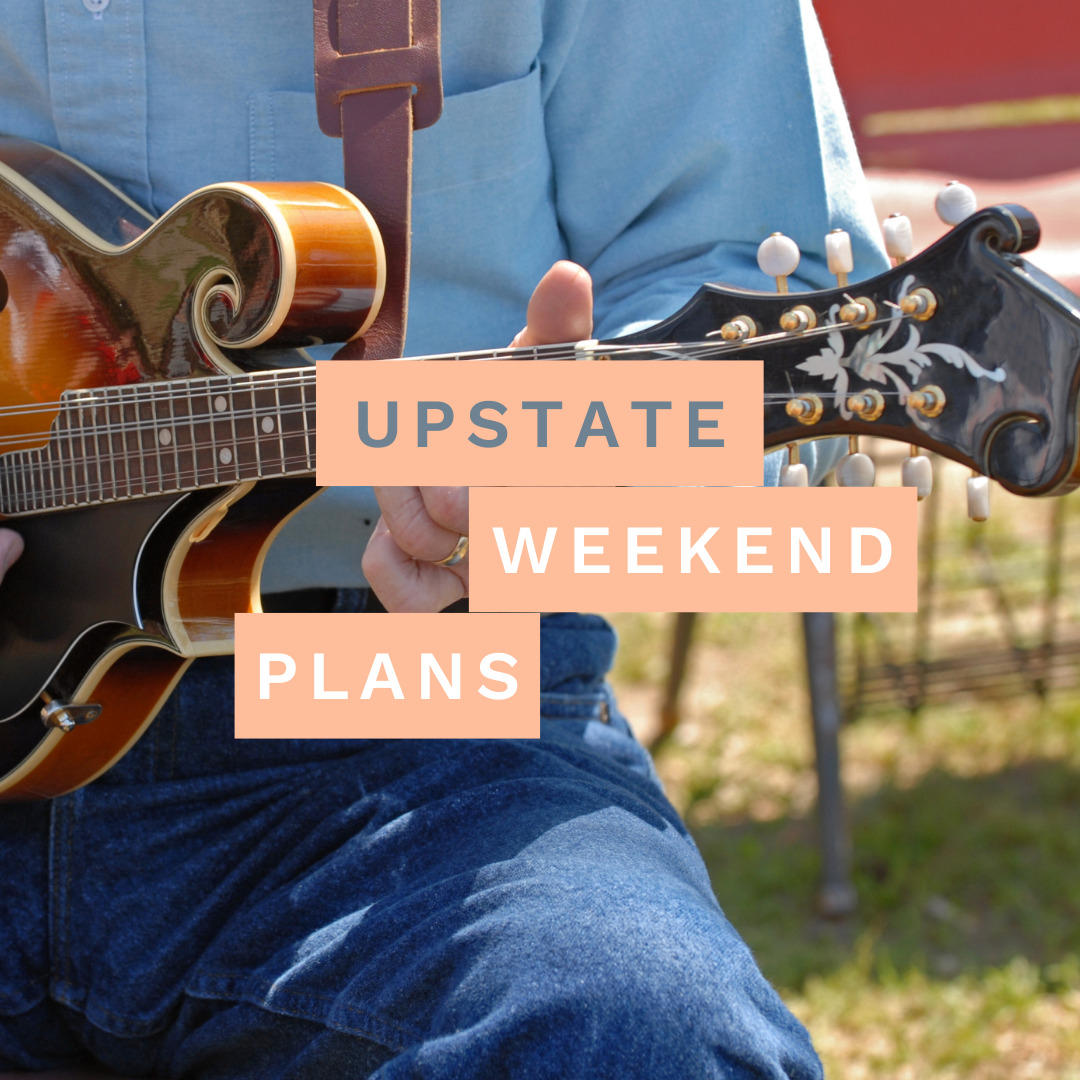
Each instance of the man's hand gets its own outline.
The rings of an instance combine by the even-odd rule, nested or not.
[[[5,573],[21,554],[23,549],[23,542],[20,535],[10,530],[0,528],[0,580],[2,580]]]
[[[468,557],[453,566],[435,565],[454,551],[460,537],[468,533],[468,487],[388,487],[375,489],[382,514],[362,559],[365,577],[386,608],[392,611],[437,611],[468,595]],[[592,283],[587,271],[573,263],[560,260],[547,272],[536,288],[528,305],[526,325],[510,344],[515,347],[529,347],[588,339],[592,332]]]

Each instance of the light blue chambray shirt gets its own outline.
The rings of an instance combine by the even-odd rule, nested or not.
[[[838,226],[852,233],[858,278],[880,271],[886,264],[826,50],[807,0],[442,0],[445,111],[438,124],[415,135],[413,270],[407,352],[418,354],[504,345],[520,329],[531,289],[554,260],[570,257],[589,268],[596,284],[596,335],[606,338],[674,313],[706,279],[771,290],[754,257],[759,240],[777,229],[794,238],[804,252],[797,279],[809,287],[829,284],[822,253],[825,233]],[[0,0],[0,131],[55,145],[99,171],[139,202],[160,214],[197,186],[228,180],[341,179],[340,144],[318,132],[313,96],[312,13],[308,0],[157,0]],[[362,547],[374,513],[368,489],[334,489],[293,520],[275,543],[263,576],[266,590],[359,583]]]

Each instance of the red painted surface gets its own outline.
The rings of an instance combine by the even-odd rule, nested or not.
[[[863,118],[875,112],[1027,99],[1051,95],[1080,95],[1080,2],[1076,0],[936,0],[907,0],[899,4],[858,0],[814,0],[864,161],[868,166],[941,170],[962,175],[1004,178],[1040,175],[1080,167],[1080,123],[1046,124],[984,130],[870,137],[862,129]]]

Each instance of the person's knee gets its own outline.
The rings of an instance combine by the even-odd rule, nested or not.
[[[762,976],[749,951],[711,899],[686,884],[668,881],[665,889],[643,880],[638,889],[614,888],[608,882],[580,880],[557,896],[549,892],[542,907],[519,906],[520,919],[505,928],[514,943],[504,954],[496,981],[501,987],[482,1023],[486,1042],[516,1061],[522,1075],[666,1077],[789,1077],[804,1080],[822,1075],[807,1035]]]

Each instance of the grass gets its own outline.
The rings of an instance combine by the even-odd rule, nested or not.
[[[825,921],[814,909],[819,873],[812,746],[799,619],[793,615],[709,615],[700,618],[682,723],[657,757],[668,791],[697,837],[722,904],[783,996],[809,1027],[831,1078],[1080,1078],[1080,690],[1059,690],[1043,701],[1031,694],[987,701],[966,694],[913,715],[898,706],[879,708],[844,727],[842,745],[859,909],[845,921]],[[1003,576],[1019,634],[1038,635],[1044,507],[999,500],[992,531],[983,535]],[[977,600],[968,526],[950,504],[940,538],[938,611],[932,654],[994,629],[993,605]],[[615,616],[622,640],[616,681],[624,709],[647,738],[659,700],[672,615]],[[1063,633],[1080,628],[1080,572],[1067,551],[1057,627]],[[841,662],[851,665],[853,621],[846,617],[840,626]],[[890,638],[910,640],[912,617],[890,617]],[[1069,503],[1069,530],[1080,535],[1080,505]]]

